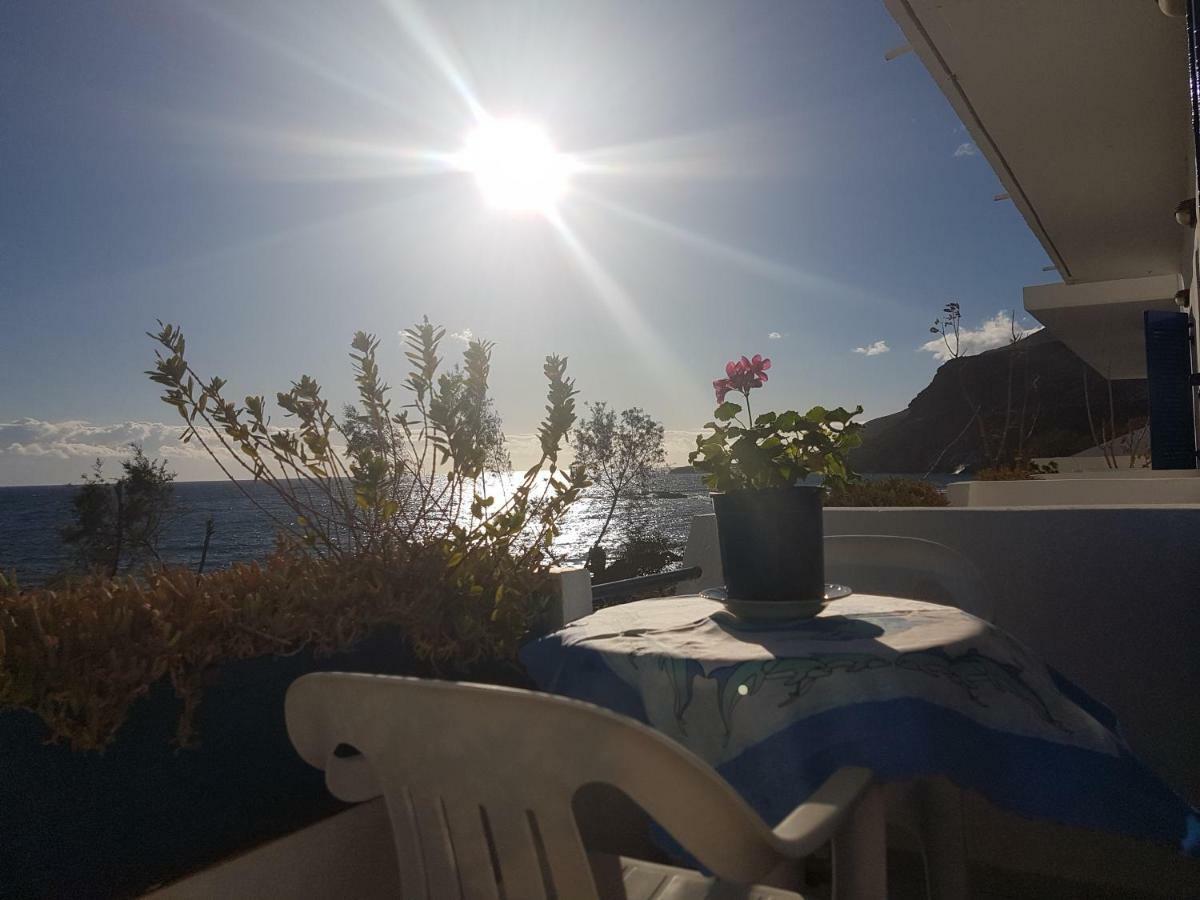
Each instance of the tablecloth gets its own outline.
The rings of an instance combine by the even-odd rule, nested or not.
[[[697,597],[660,598],[606,608],[522,648],[521,659],[540,689],[590,702],[636,718],[680,742],[716,768],[770,824],[779,821],[841,765],[867,766],[884,782],[939,774],[1013,812],[1071,825],[1098,828],[1177,847],[1189,855],[1200,856],[1200,816],[1131,754],[1110,711],[1040,660],[1004,631],[953,607],[887,597],[856,595],[830,603],[815,619],[766,626],[729,619],[718,602]]]

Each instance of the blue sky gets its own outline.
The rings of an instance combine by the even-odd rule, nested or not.
[[[493,392],[509,433],[532,432],[542,406],[541,357],[566,353],[584,399],[646,408],[679,437],[702,427],[713,405],[710,383],[731,356],[761,352],[775,360],[761,408],[862,403],[870,417],[898,410],[928,382],[939,361],[919,349],[944,302],[959,300],[969,327],[1020,304],[1020,286],[1052,280],[1047,258],[1010,202],[993,202],[999,183],[914,54],[883,61],[903,37],[878,0],[732,3],[456,3],[66,3],[44,0],[0,9],[0,135],[0,484],[66,481],[132,434],[170,456],[172,417],[143,373],[153,354],[144,333],[158,318],[183,325],[195,366],[228,379],[234,392],[271,394],[305,372],[319,378],[332,398],[352,398],[346,346],[356,328],[379,333],[393,384],[403,377],[398,331],[423,316],[495,340]],[[473,123],[466,95],[491,114],[539,121],[563,152],[605,165],[577,175],[559,210],[571,242],[543,218],[490,211],[469,176],[440,169],[421,155],[456,151]],[[207,474],[181,454],[180,477]]]

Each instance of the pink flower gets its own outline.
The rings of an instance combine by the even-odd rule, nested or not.
[[[712,382],[719,403],[723,402],[726,395],[731,391],[737,391],[747,395],[750,389],[761,387],[768,379],[766,372],[771,366],[770,360],[757,354],[751,359],[743,356],[738,360],[728,362],[725,368],[727,377]]]

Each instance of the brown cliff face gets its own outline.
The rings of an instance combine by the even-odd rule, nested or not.
[[[1115,421],[1117,435],[1143,423],[1147,415],[1147,392],[1145,380],[1112,381],[1111,415],[1108,383],[1061,342],[1044,330],[1016,343],[973,356],[948,361],[939,368],[930,384],[903,411],[867,422],[862,446],[851,452],[850,462],[858,471],[906,473],[953,472],[961,466],[981,468],[1021,455],[1027,458],[1071,455],[1096,445],[1088,418],[1089,402],[1085,402],[1085,373],[1092,417],[1098,435],[1104,422]]]

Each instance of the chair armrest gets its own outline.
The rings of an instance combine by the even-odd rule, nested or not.
[[[859,767],[843,767],[830,776],[811,796],[778,824],[774,830],[779,849],[790,858],[802,858],[833,838],[839,827],[872,785],[873,777],[871,770]]]
[[[373,799],[382,795],[382,790],[368,761],[362,755],[344,756],[331,755],[325,766],[325,778],[328,789],[336,797],[346,802],[357,803]]]

